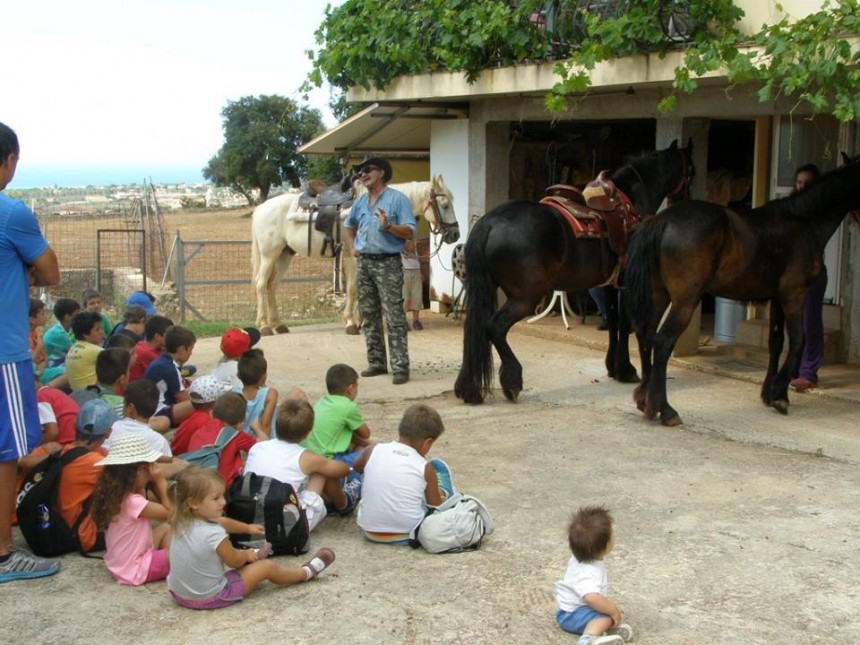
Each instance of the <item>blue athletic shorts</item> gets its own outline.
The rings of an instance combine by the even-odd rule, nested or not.
[[[556,619],[559,626],[566,632],[578,634],[582,634],[589,622],[597,618],[605,617],[606,615],[596,611],[587,605],[579,607],[571,612],[567,612],[560,609],[556,611]]]
[[[40,444],[43,434],[39,419],[32,362],[29,358],[15,363],[0,363],[0,462],[16,461],[26,455]]]

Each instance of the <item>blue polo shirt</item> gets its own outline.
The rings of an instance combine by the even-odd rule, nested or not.
[[[401,254],[405,243],[404,239],[381,229],[374,213],[380,207],[386,212],[390,225],[407,225],[415,236],[416,223],[410,200],[402,193],[387,186],[380,195],[372,208],[369,204],[369,195],[365,193],[355,201],[344,221],[344,226],[349,229],[356,229],[355,250],[360,253],[379,254]]]
[[[29,288],[27,267],[48,250],[48,244],[40,232],[37,219],[27,206],[19,201],[0,193],[0,277],[0,309],[3,313],[4,325],[4,338],[0,346],[0,363],[12,363],[30,359],[31,354],[29,347]]]

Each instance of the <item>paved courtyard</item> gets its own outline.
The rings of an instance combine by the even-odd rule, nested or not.
[[[367,543],[360,537],[353,518],[328,517],[312,536],[312,546],[331,546],[337,553],[337,563],[316,582],[292,588],[262,587],[239,605],[214,612],[194,612],[174,606],[162,582],[135,589],[114,584],[100,562],[71,555],[63,557],[63,570],[52,579],[3,585],[0,594],[5,621],[3,641],[13,643],[147,642],[152,643],[572,643],[575,639],[555,627],[553,589],[568,560],[564,523],[572,510],[582,504],[606,504],[616,517],[617,547],[607,560],[611,591],[641,643],[860,643],[860,561],[855,554],[860,537],[858,403],[817,395],[794,395],[787,418],[761,406],[754,370],[748,383],[699,369],[670,366],[669,394],[686,425],[669,429],[645,420],[632,403],[630,387],[607,380],[600,351],[572,344],[552,320],[541,321],[554,330],[544,338],[518,325],[511,334],[511,343],[524,365],[525,388],[517,405],[506,402],[499,391],[485,406],[465,406],[451,393],[461,356],[462,333],[458,321],[427,314],[424,331],[410,334],[412,381],[395,387],[387,376],[361,380],[358,401],[376,439],[394,439],[399,418],[408,403],[420,400],[438,408],[448,429],[430,452],[451,464],[457,487],[484,500],[498,527],[479,551],[441,556]],[[260,341],[270,364],[270,383],[283,392],[296,385],[315,399],[323,394],[325,369],[337,361],[364,368],[364,338],[346,336],[337,325],[297,328],[291,333]],[[217,360],[217,338],[198,341],[192,361],[205,373]]]

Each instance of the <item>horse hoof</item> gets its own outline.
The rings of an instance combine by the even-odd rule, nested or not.
[[[283,324],[278,324],[280,325],[276,326],[275,330],[278,334],[289,333],[290,331],[289,327],[287,325]]]
[[[259,329],[261,336],[271,336],[275,334],[269,326],[264,326]]]
[[[646,404],[644,400],[638,400],[639,399],[635,400],[636,406],[639,411],[644,413],[646,409]]]
[[[637,373],[633,372],[634,373],[625,373],[618,376],[617,381],[621,383],[636,384],[640,382],[641,380]]]
[[[484,403],[484,397],[479,394],[472,395],[462,394],[458,396],[462,399],[464,403],[472,405],[479,405]]]
[[[359,331],[358,327],[354,324],[349,324],[345,329],[345,333],[348,335],[358,335]]]
[[[505,397],[511,402],[517,402],[518,396],[521,391],[520,389],[511,389],[509,390],[503,390]]]
[[[789,404],[788,400],[782,399],[773,401],[772,406],[779,412],[784,415],[788,415],[788,410]]]
[[[668,418],[662,419],[662,425],[670,427],[676,426],[684,424],[683,423],[679,415],[675,415]]]

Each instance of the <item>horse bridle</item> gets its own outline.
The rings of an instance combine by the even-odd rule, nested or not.
[[[692,164],[688,164],[686,148],[679,148],[678,152],[681,158],[682,166],[682,174],[678,184],[666,197],[668,203],[671,204],[678,199],[687,201],[690,197],[690,182],[692,178],[692,174],[690,171]]]
[[[429,222],[431,232],[437,235],[443,235],[447,230],[455,227],[460,228],[457,222],[450,223],[443,221],[440,207],[438,203],[438,196],[434,188],[431,187],[429,193],[427,202],[422,210],[422,215],[429,208],[433,211],[435,218],[435,222]]]

